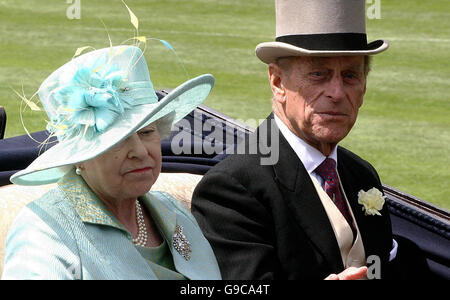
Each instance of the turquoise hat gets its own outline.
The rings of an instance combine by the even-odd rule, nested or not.
[[[174,115],[174,123],[180,120],[201,104],[210,92],[214,84],[214,77],[208,74],[202,75],[185,82],[158,101],[141,48],[133,46],[117,46],[93,51],[77,57],[56,70],[41,85],[38,92],[40,99],[49,118],[47,129],[59,139],[57,144],[39,156],[25,169],[14,174],[10,179],[13,183],[23,185],[38,185],[56,182],[78,163],[92,159],[115,146],[140,129],[171,113]]]

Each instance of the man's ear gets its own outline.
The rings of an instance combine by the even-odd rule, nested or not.
[[[278,102],[283,103],[285,102],[286,91],[282,83],[282,71],[280,67],[278,65],[274,63],[270,63],[268,69],[269,81],[273,95],[273,99]]]

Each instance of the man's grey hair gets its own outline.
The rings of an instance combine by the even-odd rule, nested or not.
[[[364,58],[364,72],[366,77],[367,77],[371,69],[372,57],[373,56],[365,55]]]

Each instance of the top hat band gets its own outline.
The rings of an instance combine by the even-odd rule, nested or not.
[[[298,47],[310,50],[333,51],[349,51],[368,50],[367,37],[365,33],[328,33],[324,34],[309,34],[278,36],[275,41],[286,43]]]

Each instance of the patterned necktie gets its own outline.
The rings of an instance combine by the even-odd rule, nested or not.
[[[336,162],[332,159],[327,157],[314,171],[321,176],[325,183],[325,191],[333,201],[347,221],[355,235],[355,232],[352,220],[351,215],[346,204],[346,202],[340,190],[339,177],[338,179],[336,168]]]

